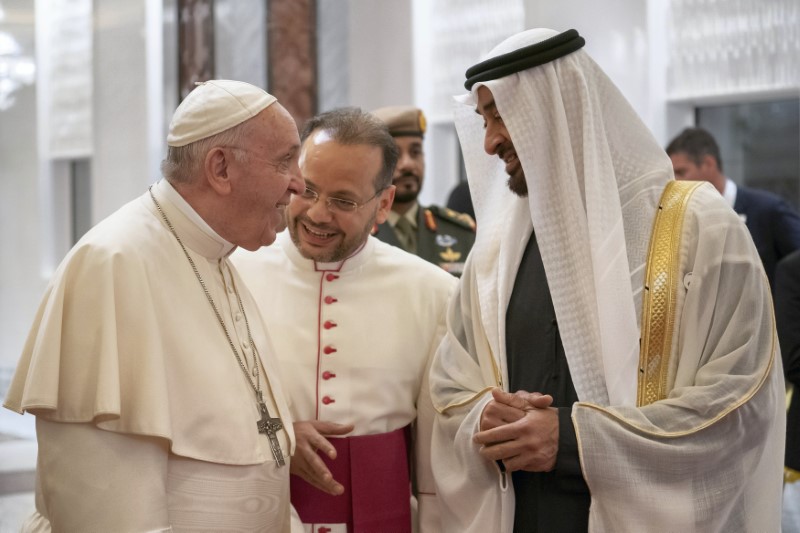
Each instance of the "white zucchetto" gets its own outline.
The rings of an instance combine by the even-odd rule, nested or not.
[[[278,100],[273,96],[260,88],[245,82],[230,80],[210,80],[198,84],[176,109],[170,124],[167,142],[169,146],[180,147],[211,136],[233,127],[255,116]]]

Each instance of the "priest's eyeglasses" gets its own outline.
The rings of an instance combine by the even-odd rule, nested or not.
[[[379,189],[376,193],[364,202],[360,204],[355,201],[329,196],[326,199],[326,207],[332,212],[341,212],[346,213],[353,212],[362,208],[378,196],[384,189]],[[319,193],[312,189],[306,187],[299,197],[305,201],[314,204],[319,200]]]

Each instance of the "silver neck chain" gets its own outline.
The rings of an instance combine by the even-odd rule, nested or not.
[[[253,353],[253,359],[255,382],[252,380],[248,371],[233,342],[227,327],[212,297],[193,260],[179,236],[157,200],[153,194],[151,186],[148,190],[152,200],[168,228],[177,241],[191,266],[196,277],[224,332],[230,347],[239,365],[256,395],[260,404],[263,400],[260,384],[259,367],[259,355],[256,349],[251,333],[248,320],[238,290],[234,287],[239,309],[244,318],[249,344]],[[220,272],[224,280],[224,275],[220,267]]]

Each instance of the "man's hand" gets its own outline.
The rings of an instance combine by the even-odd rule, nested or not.
[[[322,435],[343,435],[353,430],[353,425],[344,425],[331,422],[313,420],[311,421],[294,422],[293,426],[296,439],[296,451],[290,462],[290,469],[291,473],[299,476],[313,486],[331,495],[341,495],[344,491],[344,487],[335,480],[326,465],[318,455],[317,451],[324,453],[331,459],[336,459],[336,451],[333,445]]]
[[[548,407],[552,404],[552,396],[520,391],[512,394],[496,389],[492,391],[493,399],[483,413],[493,404],[493,418],[487,418],[487,427],[484,429],[484,415],[481,420],[481,431],[474,436],[474,442],[483,445],[480,451],[481,455],[490,460],[502,460],[508,471],[524,470],[538,472],[550,471],[554,468],[558,449],[558,435],[559,425],[557,409]],[[498,416],[505,422],[492,427],[488,427]]]
[[[485,406],[481,415],[480,430],[484,431],[517,421],[524,417],[526,411],[536,408],[545,408],[550,406],[553,400],[551,395],[543,395],[537,392],[531,393],[521,390],[514,393],[508,393],[498,389],[492,389],[493,399]]]

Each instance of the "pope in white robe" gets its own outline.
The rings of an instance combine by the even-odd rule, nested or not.
[[[445,531],[515,531],[515,492],[511,472],[559,472],[561,419],[547,404],[553,398],[498,393],[509,388],[507,311],[527,243],[535,233],[565,355],[578,401],[565,407],[576,439],[580,473],[590,493],[589,531],[779,531],[785,413],[781,364],[775,335],[769,289],[761,263],[745,226],[709,185],[700,186],[680,204],[671,241],[650,240],[655,217],[667,208],[661,193],[673,178],[669,159],[613,84],[581,48],[583,41],[574,31],[562,33],[540,29],[514,35],[491,51],[487,60],[467,71],[469,94],[459,99],[456,121],[479,223],[477,239],[448,314],[448,332],[434,360],[431,375],[433,402],[439,413],[434,426],[432,457]],[[640,359],[640,342],[650,338],[654,318],[642,319],[644,293],[660,291],[667,277],[675,283],[669,286],[669,308],[663,308],[669,349],[652,360]],[[666,275],[644,288],[649,271],[661,265],[647,264],[649,245],[669,257]],[[487,414],[501,408],[515,416],[487,425]]]
[[[284,204],[303,186],[297,165],[298,134],[293,120],[271,95],[247,83],[217,80],[200,85],[177,109],[170,128],[170,154],[164,165],[168,177],[91,229],[67,255],[55,273],[40,306],[7,397],[4,407],[36,415],[38,453],[35,514],[26,522],[23,531],[289,531],[289,461],[294,441],[290,414],[278,375],[273,351],[257,306],[228,259],[237,244],[254,249],[273,242]],[[221,147],[231,142],[241,142],[236,149],[288,162],[284,174],[264,170],[261,159],[240,157]],[[256,197],[263,203],[258,217],[230,217],[248,207],[242,199]],[[186,145],[203,159],[199,167],[183,162],[170,166]],[[284,425],[273,433],[275,442],[259,426],[265,414]]]
[[[313,118],[302,134],[301,170],[307,186],[306,194],[294,197],[287,210],[288,230],[280,235],[275,245],[254,253],[238,252],[231,257],[254,295],[268,325],[295,421],[333,422],[351,429],[343,439],[341,434],[329,435],[338,448],[337,458],[326,462],[344,491],[332,497],[315,488],[297,488],[302,481],[292,475],[292,501],[304,523],[298,530],[335,533],[350,531],[407,531],[409,507],[408,454],[411,458],[422,532],[440,531],[429,456],[433,412],[427,380],[430,361],[444,333],[447,302],[457,280],[430,263],[369,236],[373,223],[385,220],[393,193],[391,182],[393,163],[381,166],[381,153],[395,153],[394,142],[380,122],[365,112],[343,110]],[[407,452],[386,450],[396,433],[402,439],[406,431],[414,442]],[[381,493],[399,482],[397,492],[403,501],[392,504]],[[328,444],[318,439],[311,444],[326,453]],[[305,451],[298,427],[298,456]],[[344,506],[340,514],[326,508]],[[376,186],[376,174],[387,180]]]

